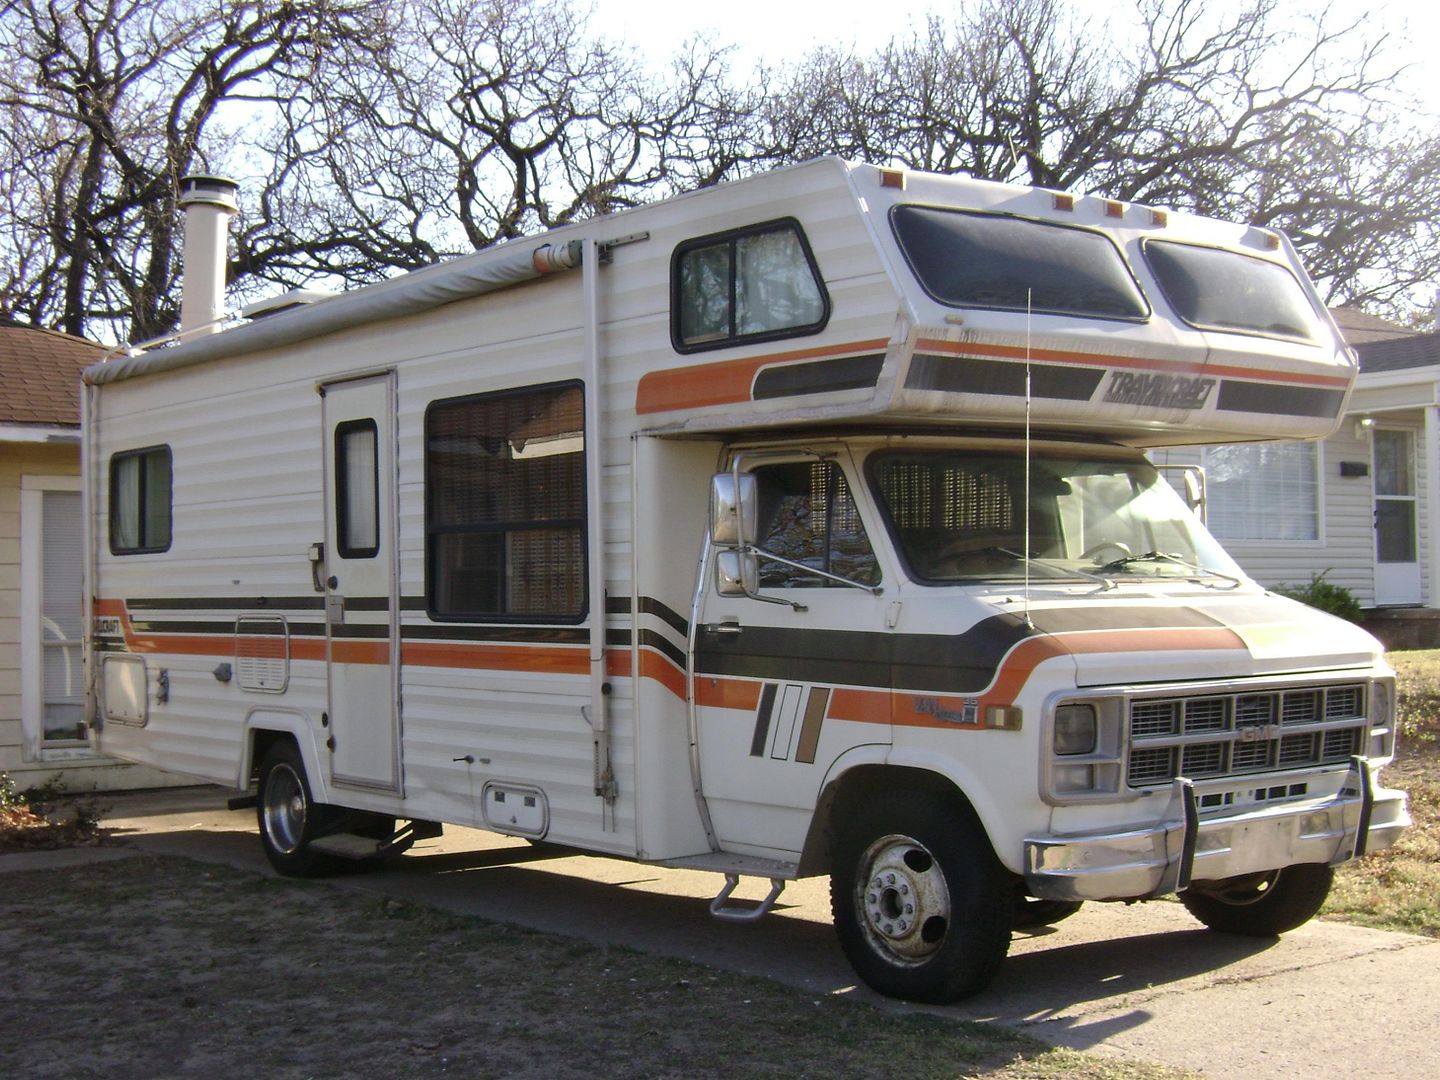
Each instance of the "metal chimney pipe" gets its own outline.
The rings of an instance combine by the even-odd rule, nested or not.
[[[237,183],[226,178],[203,175],[190,175],[181,179],[178,204],[185,212],[180,328],[180,339],[184,340],[219,332],[219,321],[223,315],[228,222],[238,212]]]

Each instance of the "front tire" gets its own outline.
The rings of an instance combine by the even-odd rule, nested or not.
[[[1257,937],[1271,937],[1287,932],[1309,921],[1323,906],[1333,882],[1333,868],[1322,864],[1301,864],[1277,870],[1199,884],[1178,895],[1188,911],[1209,928],[1226,933]]]
[[[921,1002],[947,1003],[981,991],[993,980],[1009,949],[1013,889],[982,831],[967,815],[934,798],[900,791],[872,799],[841,829],[831,881],[832,913],[842,949],[860,977],[875,990],[889,996]]]
[[[268,860],[280,875],[291,877],[313,877],[335,870],[335,860],[310,850],[309,843],[327,830],[335,809],[314,802],[301,757],[295,745],[287,741],[275,744],[265,756],[260,769],[257,800],[257,817],[261,841]]]

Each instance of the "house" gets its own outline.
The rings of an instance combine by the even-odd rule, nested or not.
[[[1360,374],[1343,422],[1335,434],[1320,442],[1282,441],[1184,450],[1152,455],[1158,464],[1203,464],[1206,470],[1209,526],[1248,573],[1266,585],[1305,585],[1315,573],[1350,590],[1362,606],[1388,621],[1428,618],[1440,632],[1440,624],[1426,607],[1440,607],[1440,467],[1440,333],[1410,331],[1362,313],[1341,309],[1332,313],[1360,359]]]
[[[80,505],[81,440],[79,420],[80,370],[100,357],[100,346],[54,331],[6,323],[0,325],[0,767],[22,790],[54,780],[70,790],[108,790],[175,783],[162,774],[100,757],[89,750],[83,705],[81,630],[82,519]]]

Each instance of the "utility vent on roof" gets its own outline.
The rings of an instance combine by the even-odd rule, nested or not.
[[[276,693],[282,693],[288,688],[289,666],[289,638],[288,627],[284,618],[276,615],[244,615],[237,617],[235,625],[235,667],[239,688]]]
[[[242,307],[240,313],[242,318],[254,320],[304,306],[329,298],[335,294],[323,290],[297,289],[285,293],[263,299]]]

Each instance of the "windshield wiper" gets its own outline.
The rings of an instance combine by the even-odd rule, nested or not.
[[[1002,547],[996,547],[991,549],[1020,561],[1034,564],[1067,576],[1077,575],[1101,584],[1103,592],[1116,588],[1116,583],[1103,575],[1013,551]],[[1101,568],[1103,570],[1110,570],[1112,564]]]
[[[1176,555],[1157,551],[1151,551],[1138,555],[1128,556],[1106,563],[1101,567],[1102,571],[1117,572],[1131,564],[1150,561],[1158,561],[1170,563],[1191,571],[1196,574],[1218,578],[1230,582],[1232,588],[1238,588],[1242,583],[1241,579],[1229,574],[1185,560]],[[1207,587],[1216,587],[1207,583]]]

